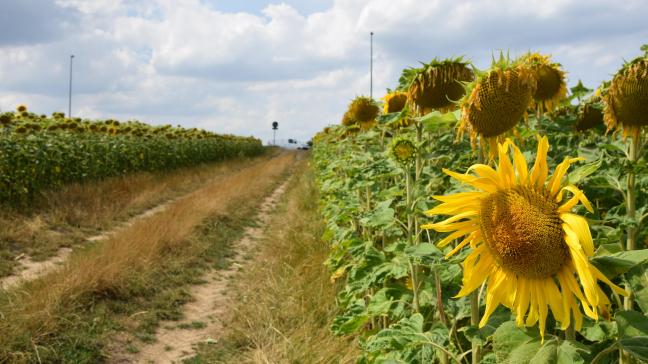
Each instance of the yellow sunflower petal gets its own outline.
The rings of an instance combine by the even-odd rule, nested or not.
[[[464,275],[462,283],[462,287],[459,293],[454,297],[462,297],[469,294],[480,286],[489,276],[492,271],[494,262],[490,254],[484,249],[480,249],[478,248],[467,257],[464,263]],[[478,258],[480,259],[476,262],[474,261]]]
[[[506,283],[512,279],[504,272],[497,268],[490,276],[488,280],[488,288],[486,296],[486,306],[485,311],[479,323],[480,328],[486,325],[491,315],[500,303],[509,303],[513,300],[512,295],[514,299],[515,291],[512,292],[506,289],[511,287]]]
[[[480,206],[478,203],[472,203],[456,204],[445,203],[438,205],[424,213],[428,216],[443,215],[452,215],[460,213],[474,211],[476,215],[478,213]]]
[[[479,227],[475,226],[468,226],[468,227],[461,229],[458,230],[450,234],[436,244],[439,248],[442,248],[448,245],[452,241],[461,237],[469,234]]]
[[[544,342],[544,335],[546,323],[546,319],[548,314],[547,302],[545,293],[543,288],[541,284],[534,284],[535,291],[538,308],[539,316],[539,328],[541,336],[542,342]]]
[[[467,172],[475,171],[479,177],[484,178],[490,180],[492,184],[500,188],[504,187],[504,184],[501,178],[500,174],[491,167],[487,165],[481,164],[475,164],[469,168]]]
[[[439,201],[449,203],[462,203],[472,201],[478,199],[484,195],[483,192],[461,192],[453,194],[447,196],[439,195],[433,196],[433,198]]]
[[[531,281],[529,287],[529,310],[525,324],[527,326],[531,326],[538,322],[539,314],[539,309],[537,295],[536,291],[535,286]]]
[[[595,212],[594,211],[589,201],[583,192],[574,185],[567,185],[562,188],[558,194],[556,200],[558,202],[562,201],[563,193],[565,190],[573,193],[573,197],[564,204],[559,207],[558,212],[568,212],[580,201],[586,209],[591,213]]]
[[[515,182],[515,175],[513,167],[508,155],[508,145],[510,144],[510,140],[506,139],[508,140],[504,143],[499,145],[498,149],[499,155],[498,172],[500,176],[505,188],[510,188]]]
[[[547,158],[547,154],[549,147],[549,145],[547,137],[540,137],[538,143],[538,147],[535,162],[531,172],[531,176],[530,183],[535,186],[540,189],[544,184],[548,174]]]
[[[570,158],[566,157],[563,162],[558,165],[554,173],[550,179],[548,183],[548,188],[551,196],[555,196],[559,191],[562,181],[562,180],[570,166],[573,163],[580,160],[584,160],[584,158]]]
[[[598,306],[598,296],[595,289],[596,285],[596,282],[591,272],[591,265],[587,259],[579,242],[578,236],[567,224],[563,224],[563,229],[566,233],[565,240],[568,243],[573,263],[581,282],[587,301],[593,306]]]
[[[562,297],[561,293],[555,283],[553,278],[543,279],[544,288],[544,292],[548,303],[553,315],[557,321],[561,322],[565,320],[565,316],[569,316],[569,312],[565,310],[562,304]]]
[[[620,295],[627,296],[629,295],[629,293],[615,284],[610,281],[603,273],[598,270],[595,266],[591,265],[590,269],[593,275],[599,280],[606,284],[616,293]]]
[[[473,226],[477,222],[470,220],[464,221],[448,224],[439,224],[441,223],[433,224],[435,223],[421,225],[421,229],[433,229],[438,232],[449,232],[459,230],[465,228],[469,226]]]
[[[585,297],[575,278],[573,273],[572,273],[575,269],[572,264],[568,264],[562,271],[558,272],[558,276],[567,286],[573,295],[575,295],[581,303],[583,310],[587,316],[593,319],[598,319],[598,315],[593,305],[592,307]]]
[[[518,177],[518,183],[525,186],[528,184],[528,167],[524,156],[520,150],[517,146],[513,145],[514,155],[514,161],[515,167]]]
[[[445,256],[446,259],[455,254],[460,250],[462,249],[474,239],[475,235],[475,233],[473,232],[464,238],[462,242],[461,242],[454,248],[448,253]]]
[[[564,213],[559,216],[564,222],[568,224],[573,231],[577,234],[582,247],[585,253],[588,257],[592,256],[594,252],[594,245],[592,237],[590,231],[589,226],[586,219],[580,216],[574,214],[568,213]]]
[[[519,276],[518,280],[518,291],[516,297],[515,305],[516,311],[516,322],[519,327],[524,325],[524,319],[528,309],[529,309],[530,294],[529,290],[530,282],[525,278]]]
[[[494,192],[497,190],[497,186],[490,184],[486,178],[481,178],[469,175],[461,174],[447,170],[448,169],[443,169],[443,172],[456,179],[460,181],[487,192]]]

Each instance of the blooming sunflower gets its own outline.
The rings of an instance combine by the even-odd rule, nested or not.
[[[630,62],[625,64],[615,75],[606,93],[603,97],[605,102],[604,119],[608,129],[615,129],[623,125],[623,137],[629,136],[638,137],[641,127],[648,125],[648,56],[637,58]]]
[[[22,113],[27,111],[27,106],[23,104],[19,105],[18,105],[16,109],[18,113]]]
[[[12,120],[11,116],[8,114],[0,114],[0,124],[3,125],[7,125],[11,124]]]
[[[604,317],[608,317],[610,301],[596,282],[601,280],[619,294],[626,295],[625,291],[614,284],[588,261],[588,257],[593,256],[594,246],[586,219],[570,211],[580,202],[587,210],[592,211],[592,207],[583,192],[573,185],[564,185],[562,181],[570,165],[581,158],[567,158],[557,166],[553,175],[548,179],[547,153],[549,146],[547,137],[539,138],[537,155],[534,166],[529,172],[524,156],[509,138],[498,146],[499,163],[496,170],[487,165],[477,164],[468,169],[475,174],[462,174],[444,170],[450,176],[475,188],[475,191],[463,192],[447,196],[434,196],[443,203],[428,211],[427,215],[453,215],[444,221],[423,226],[441,232],[452,232],[437,244],[443,248],[456,239],[463,237],[460,243],[446,255],[451,256],[470,244],[471,251],[464,261],[463,285],[457,297],[466,296],[487,281],[486,308],[479,327],[484,326],[498,305],[503,304],[515,313],[518,326],[538,324],[543,338],[549,309],[563,330],[569,326],[572,314],[576,330],[580,330],[583,319],[579,303],[587,316],[597,320],[600,311]],[[568,191],[573,196],[562,201]],[[513,163],[509,158],[510,148],[513,152]]]
[[[499,60],[493,64],[487,72],[481,73],[475,81],[467,87],[471,90],[461,101],[462,117],[459,123],[457,137],[461,138],[465,132],[469,133],[472,144],[475,148],[478,139],[485,141],[482,145],[483,149],[488,146],[490,151],[489,156],[494,159],[498,141],[502,140],[505,133],[513,129],[515,125],[527,116],[527,110],[531,102],[533,94],[536,88],[536,80],[533,72],[519,60],[511,61],[502,55]]]
[[[567,92],[567,87],[565,79],[565,73],[562,69],[562,66],[558,63],[551,62],[550,56],[537,53],[529,53],[524,58],[524,63],[535,75],[537,86],[533,94],[533,99],[536,103],[536,107],[541,107],[545,110],[552,111],[557,104],[562,100],[566,98]]]

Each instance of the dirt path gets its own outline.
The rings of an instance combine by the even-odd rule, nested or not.
[[[73,251],[73,248],[65,247],[58,250],[56,254],[46,260],[36,261],[32,260],[28,255],[22,255],[17,258],[19,265],[15,270],[15,274],[0,278],[0,291],[10,289],[28,281],[34,280],[56,270],[64,263]],[[155,215],[163,211],[175,202],[180,200],[184,197],[190,195],[200,188],[200,185],[197,188],[182,195],[166,200],[155,206],[146,210],[122,223],[112,229],[90,237],[86,238],[85,241],[91,243],[104,240],[117,233],[128,228],[138,221]],[[227,176],[228,175],[219,175],[202,184],[202,187],[212,183]]]
[[[225,310],[227,297],[226,292],[230,281],[240,269],[246,255],[262,235],[264,227],[270,219],[270,214],[289,183],[286,181],[264,200],[259,210],[255,226],[246,229],[243,237],[233,244],[233,249],[236,253],[229,268],[222,270],[213,270],[205,274],[201,279],[208,283],[192,286],[190,290],[191,295],[195,300],[186,304],[184,308],[184,319],[180,321],[168,321],[162,322],[156,334],[156,343],[142,347],[138,353],[128,357],[113,358],[112,363],[179,363],[184,359],[191,357],[193,352],[193,345],[203,342],[208,342],[218,338],[210,337],[210,333],[219,331],[222,327],[222,320]]]
[[[24,282],[36,279],[57,269],[61,264],[65,262],[74,249],[65,247],[60,249],[54,256],[42,261],[33,261],[30,256],[24,255],[19,257],[19,266],[16,273],[12,275],[0,278],[0,290],[6,290],[16,286]],[[121,224],[115,228],[97,235],[86,238],[86,242],[97,242],[105,239],[119,231],[128,227],[137,221],[154,215],[162,211],[179,198],[174,198],[149,209]]]

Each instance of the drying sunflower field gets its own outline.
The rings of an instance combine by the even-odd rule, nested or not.
[[[169,125],[161,126],[151,126],[137,121],[121,122],[115,120],[95,121],[67,118],[61,113],[55,113],[50,117],[29,112],[25,105],[20,105],[15,112],[6,112],[0,115],[0,202],[16,205],[28,202],[40,192],[66,183],[79,182],[126,174],[137,171],[163,171],[241,156],[258,155],[263,149],[260,140],[254,138],[220,135],[197,129],[186,129]]]
[[[547,56],[531,52],[516,59],[500,56],[488,70],[479,70],[462,58],[441,60],[404,70],[395,90],[389,90],[381,104],[363,96],[353,100],[339,125],[327,127],[314,138],[313,160],[320,191],[320,208],[327,227],[323,237],[330,245],[329,265],[332,279],[339,287],[338,304],[341,310],[331,326],[334,333],[356,339],[362,351],[360,363],[635,363],[648,361],[648,277],[646,273],[648,229],[644,223],[648,213],[648,178],[645,154],[645,127],[648,123],[648,53],[624,64],[611,80],[592,91],[580,83],[568,91],[563,68]]]

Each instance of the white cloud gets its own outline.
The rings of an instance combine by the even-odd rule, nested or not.
[[[267,141],[271,136],[270,122],[278,120],[282,137],[305,140],[327,123],[337,123],[347,104],[354,96],[369,93],[368,67],[369,31],[375,31],[374,97],[381,97],[385,88],[395,86],[402,68],[439,56],[467,55],[481,67],[486,67],[494,50],[503,49],[518,53],[531,49],[551,53],[569,72],[572,83],[581,77],[590,87],[606,78],[618,68],[622,61],[637,55],[648,34],[642,25],[648,12],[648,4],[638,0],[615,3],[603,0],[465,1],[437,0],[335,0],[328,9],[303,15],[292,6],[281,2],[270,2],[259,11],[228,13],[201,0],[53,0],[40,11],[38,7],[7,7],[0,3],[0,13],[28,13],[37,19],[48,19],[48,13],[56,14],[47,27],[33,28],[37,35],[0,27],[0,109],[7,110],[24,101],[40,113],[67,110],[67,85],[69,54],[76,54],[73,111],[77,116],[135,118],[154,123],[178,123],[246,135],[253,134]]]

